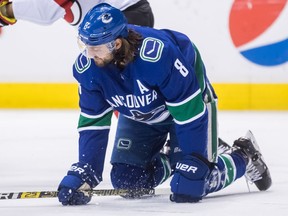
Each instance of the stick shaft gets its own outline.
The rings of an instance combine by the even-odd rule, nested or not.
[[[158,189],[141,189],[135,190],[115,189],[105,189],[93,190],[92,189],[91,194],[95,196],[115,196],[126,195],[130,193],[139,193],[142,195],[151,195],[149,196],[157,195],[161,195],[170,194],[170,190],[167,188],[160,188]],[[15,199],[19,199],[40,198],[54,198],[58,196],[58,191],[37,191],[33,192],[16,192],[0,193],[0,200]]]
[[[52,198],[57,197],[58,193],[57,191],[39,191],[35,192],[14,192],[4,193],[0,193],[0,200],[11,199],[20,199],[37,198]]]

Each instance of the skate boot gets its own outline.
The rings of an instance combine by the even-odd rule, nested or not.
[[[266,190],[271,186],[272,182],[271,176],[268,168],[266,164],[254,137],[251,131],[248,131],[245,137],[240,138],[234,142],[233,149],[234,147],[234,151],[237,151],[248,160],[248,164],[247,164],[245,176],[248,181],[255,184],[260,191],[264,191]]]
[[[231,153],[232,149],[232,147],[220,138],[218,138],[218,153],[219,155],[224,153],[228,154]]]

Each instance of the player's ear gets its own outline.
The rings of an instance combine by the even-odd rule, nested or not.
[[[120,49],[122,45],[122,40],[119,38],[118,37],[115,41],[115,46],[116,50]]]

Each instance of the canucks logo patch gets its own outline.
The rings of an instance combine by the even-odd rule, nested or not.
[[[148,37],[144,39],[140,52],[140,57],[145,61],[153,62],[157,62],[161,57],[164,45],[164,43],[160,40],[155,38],[149,37]]]
[[[118,149],[128,149],[126,150],[130,149],[131,145],[132,145],[132,141],[128,139],[121,139],[123,138],[119,139],[117,146]]]
[[[78,59],[77,59],[75,63],[75,67],[78,73],[81,73],[79,74],[83,73],[90,67],[91,63],[91,59],[86,57],[85,55],[81,54]]]

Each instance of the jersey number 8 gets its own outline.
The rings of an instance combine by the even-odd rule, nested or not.
[[[175,68],[182,74],[182,76],[186,77],[187,76],[189,72],[186,67],[181,63],[179,59],[176,59],[176,61],[174,63]]]

